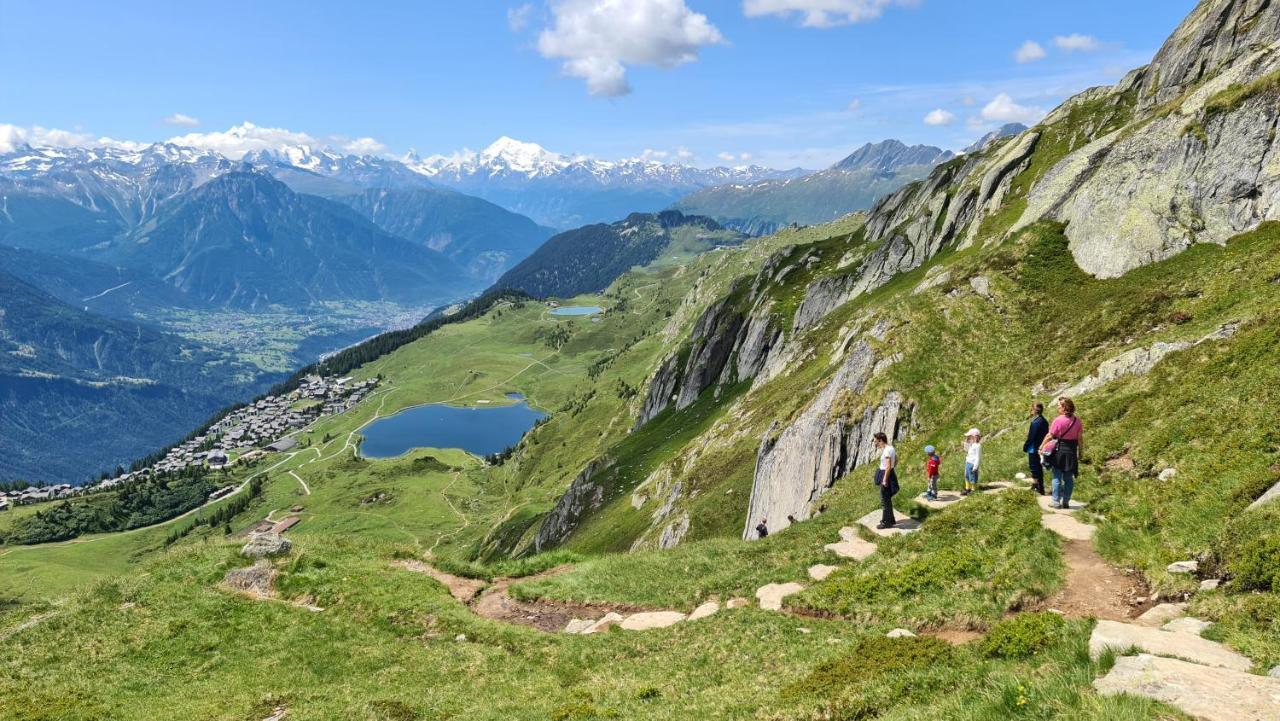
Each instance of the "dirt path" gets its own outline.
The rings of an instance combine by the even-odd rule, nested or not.
[[[509,587],[516,582],[529,582],[558,575],[571,569],[572,565],[566,564],[535,575],[519,578],[499,578],[490,583],[481,580],[465,578],[444,572],[422,561],[408,560],[392,564],[397,567],[426,575],[444,585],[455,599],[465,604],[477,615],[486,619],[531,627],[544,632],[555,633],[562,632],[571,619],[597,618],[609,612],[627,614],[645,610],[634,606],[616,605],[593,605],[546,601],[525,602],[511,598],[508,592]]]
[[[1138,575],[1128,573],[1105,561],[1094,548],[1092,541],[1080,540],[1066,540],[1063,545],[1063,553],[1067,568],[1067,576],[1061,589],[1042,603],[1045,608],[1058,610],[1070,618],[1095,618],[1107,620],[1126,621],[1139,615],[1145,608],[1135,600],[1147,597],[1146,587]]]

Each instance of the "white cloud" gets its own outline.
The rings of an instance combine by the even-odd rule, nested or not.
[[[726,151],[717,154],[717,158],[725,162],[732,162],[736,160],[736,156],[733,154]]]
[[[30,145],[36,147],[107,147],[136,150],[146,147],[145,143],[119,140],[108,137],[98,137],[86,132],[65,130],[40,126],[23,127],[10,124],[0,123],[0,153],[12,152],[22,145]]]
[[[1064,36],[1056,36],[1054,39],[1055,46],[1064,51],[1071,52],[1075,51],[1086,52],[1091,52],[1099,49],[1101,45],[1097,39],[1091,36],[1083,35],[1078,33]]]
[[[340,146],[345,153],[356,155],[379,155],[385,152],[387,148],[384,144],[370,137],[363,137],[350,140]]]
[[[200,125],[200,120],[195,117],[180,113],[175,113],[161,120],[163,123],[171,126],[192,127]]]
[[[745,164],[752,160],[753,156],[750,152],[744,152],[736,154],[728,151],[722,151],[715,156],[721,161],[725,163],[736,163]]]
[[[918,0],[743,0],[743,10],[745,15],[752,18],[770,15],[789,17],[793,15],[801,15],[801,25],[805,27],[826,28],[878,19],[887,7],[896,5],[912,7],[918,5]]]
[[[923,121],[926,124],[932,126],[946,126],[951,124],[955,121],[956,117],[952,112],[940,108],[932,111],[926,115]]]
[[[862,103],[861,99],[856,98],[850,101],[846,109],[850,113],[858,113],[862,108]]]
[[[966,106],[972,106],[976,105],[976,100],[971,96],[966,96],[962,98],[961,103]]]
[[[1047,54],[1044,48],[1037,42],[1028,40],[1021,45],[1015,53],[1015,58],[1018,63],[1028,63],[1040,60],[1045,58]]]
[[[508,25],[512,32],[522,32],[528,25],[534,9],[533,5],[528,2],[517,7],[509,8],[507,12]]]
[[[696,155],[692,151],[685,147],[678,147],[675,153],[676,160],[682,163],[691,163],[696,159]]]
[[[315,145],[317,142],[315,138],[305,133],[290,131],[285,129],[260,127],[248,121],[224,131],[218,131],[206,133],[191,133],[171,138],[167,141],[174,144],[216,151],[232,159],[239,159],[249,152],[257,150],[274,150],[286,145]]]
[[[720,32],[704,15],[692,11],[683,0],[558,0],[550,5],[554,24],[540,33],[537,49],[544,58],[561,60],[564,74],[583,79],[591,95],[618,96],[628,94],[631,89],[625,75],[628,65],[649,65],[668,68],[695,61],[702,47],[725,42]]]
[[[1001,93],[983,108],[981,114],[983,119],[1004,123],[1019,122],[1027,124],[1034,124],[1046,115],[1045,111],[1038,107],[1030,107],[1017,104],[1007,93]]]

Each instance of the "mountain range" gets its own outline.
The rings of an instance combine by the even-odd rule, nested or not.
[[[633,212],[654,212],[667,207],[686,194],[718,185],[795,177],[805,174],[805,170],[777,170],[757,166],[700,168],[637,158],[612,161],[555,153],[535,144],[502,137],[480,152],[463,152],[451,156],[405,157],[405,164],[441,186],[449,187],[486,199],[552,227],[563,229],[621,219]]]
[[[709,216],[726,226],[754,235],[768,234],[793,223],[806,225],[830,221],[852,212],[869,209],[879,198],[925,176],[937,165],[954,157],[951,152],[925,145],[908,146],[895,139],[873,144],[869,143],[825,170],[799,176],[754,182],[728,183],[689,194],[671,207],[688,213]]]

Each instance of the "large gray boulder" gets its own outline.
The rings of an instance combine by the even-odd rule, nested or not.
[[[255,559],[285,555],[290,552],[292,545],[290,541],[277,533],[264,532],[252,534],[249,541],[243,546],[240,552],[242,556]]]

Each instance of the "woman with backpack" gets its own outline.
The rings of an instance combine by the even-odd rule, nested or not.
[[[1040,449],[1052,469],[1052,508],[1065,509],[1070,508],[1070,502],[1079,465],[1079,459],[1082,447],[1082,422],[1076,414],[1073,400],[1065,395],[1057,399],[1059,414],[1050,425],[1049,432]]]

